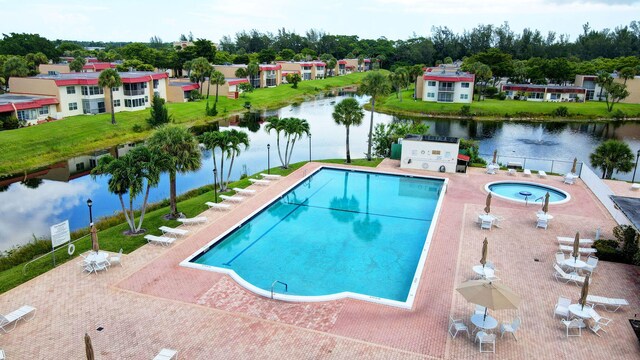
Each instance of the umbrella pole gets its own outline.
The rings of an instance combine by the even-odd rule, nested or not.
[[[483,324],[485,320],[486,320],[487,312],[487,307],[485,307],[485,309],[483,319]]]

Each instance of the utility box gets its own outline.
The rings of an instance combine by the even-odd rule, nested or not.
[[[457,159],[459,148],[459,138],[454,137],[423,135],[408,135],[402,140],[401,157],[401,168],[429,170],[439,172],[455,173],[457,168]]]
[[[402,151],[402,144],[392,144],[390,158],[394,160],[399,160],[401,159]]]

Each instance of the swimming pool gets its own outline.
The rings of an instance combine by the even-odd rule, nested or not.
[[[550,186],[537,183],[521,181],[499,181],[495,182],[492,182],[485,185],[485,190],[492,193],[494,196],[509,200],[525,203],[535,203],[536,201],[541,204],[547,192],[550,194],[550,204],[560,204],[568,202],[571,198],[570,194],[560,189]],[[525,198],[525,194],[531,194],[526,196],[526,201]]]
[[[230,274],[242,286],[261,295],[270,297],[273,284],[274,298],[293,301],[323,301],[349,297],[408,308],[412,305],[442,198],[447,179],[406,176],[321,167],[231,229],[185,260],[180,265]]]

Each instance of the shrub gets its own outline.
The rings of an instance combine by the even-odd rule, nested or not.
[[[623,258],[626,263],[632,263],[635,257],[638,252],[638,234],[632,226],[626,225],[618,225],[613,230],[614,235],[618,241],[622,244],[621,254]]]
[[[492,86],[488,86],[484,91],[484,95],[487,97],[492,98],[499,92],[497,88]]]
[[[462,116],[471,116],[470,105],[463,105],[458,113]]]
[[[615,240],[599,240],[595,242],[593,247],[597,250],[597,255],[599,259],[604,261],[621,262],[622,258],[618,249],[618,242]]]
[[[132,131],[136,133],[139,133],[145,130],[144,129],[140,124],[134,124],[136,125],[132,126]]]
[[[499,92],[496,97],[499,100],[506,100],[507,96],[505,92]]]
[[[559,106],[551,112],[551,115],[555,117],[565,117],[569,116],[569,109],[565,106]]]
[[[14,116],[8,116],[10,117],[6,117],[2,120],[3,124],[3,126],[2,124],[4,130],[9,130],[16,129],[20,127],[20,123],[18,119]]]
[[[217,107],[217,103],[214,102],[213,108],[209,106],[209,102],[207,101],[205,112],[206,115],[209,116],[215,116],[218,114]]]
[[[196,90],[191,90],[189,93],[188,101],[196,101],[202,98],[202,95]]]
[[[169,115],[167,107],[165,105],[165,100],[158,95],[154,95],[152,102],[152,106],[150,112],[150,117],[147,119],[147,123],[152,127],[157,127],[170,122],[172,117]]]
[[[626,117],[626,113],[619,109],[617,109],[611,113],[611,117],[617,120],[624,120]]]

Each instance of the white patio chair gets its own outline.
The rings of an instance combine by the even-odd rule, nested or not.
[[[150,243],[153,243],[158,244],[163,246],[167,246],[173,243],[173,242],[177,239],[163,236],[157,236],[149,234],[148,234],[143,237]]]
[[[181,218],[175,219],[178,221],[182,223],[182,224],[189,225],[201,223],[205,223],[207,222],[207,218],[203,216],[199,217],[187,218]]]
[[[563,264],[566,259],[565,255],[563,252],[559,251],[555,253],[555,260],[556,264],[563,268],[567,265]]]
[[[598,262],[598,258],[596,256],[590,255],[589,255],[586,262],[586,266],[583,268],[584,270],[589,272],[592,275],[597,266]]]
[[[476,335],[474,343],[479,341],[479,350],[481,353],[484,352],[490,352],[495,353],[495,342],[496,338],[495,334],[489,334],[483,331],[479,331]],[[483,349],[483,344],[490,344],[492,345],[490,350]]]
[[[558,315],[559,315],[565,318],[563,319],[568,319],[569,317],[569,307],[571,304],[571,300],[568,298],[560,296],[557,303],[554,308],[554,318]]]
[[[256,190],[239,188],[236,187],[232,189],[237,193],[244,195],[252,195],[256,193]]]
[[[629,302],[625,299],[619,298],[611,298],[599,296],[591,295],[587,295],[587,302],[592,305],[592,307],[598,306],[602,306],[605,310],[609,312],[613,312],[617,311],[620,307],[625,306],[629,306]]]
[[[189,230],[173,228],[166,226],[162,226],[158,228],[163,232],[163,235],[171,235],[175,237],[178,236],[183,236],[187,234]]]
[[[485,268],[486,267],[493,270],[494,272],[497,271],[495,267],[495,264],[493,262],[489,261],[488,260],[485,264]]]
[[[0,315],[0,329],[6,333],[14,330],[20,320],[29,321],[35,316],[36,308],[28,305],[24,305],[18,309],[13,311],[6,315]]]
[[[603,328],[605,327],[612,321],[611,319],[602,317],[592,308],[589,311],[589,312],[593,321],[593,323],[590,327],[590,328],[596,335],[600,336],[599,332],[601,331],[605,332],[607,331]]]
[[[241,196],[236,195],[230,196],[224,195],[220,195],[218,196],[224,200],[225,200],[233,202],[240,202],[244,200],[245,198]]]
[[[4,360],[6,359],[4,350],[2,349],[0,349],[0,360]]]
[[[479,315],[477,314],[483,315],[485,314],[486,308],[486,307],[480,305],[476,305],[475,308],[474,314]]]
[[[513,176],[517,175],[516,174],[516,170],[511,168],[509,169],[508,170],[508,175]]]
[[[538,219],[536,224],[536,228],[542,228],[546,230],[548,227],[548,220]]]
[[[110,264],[108,261],[104,261],[106,262],[94,262],[90,265],[93,267],[94,271],[96,274],[100,271],[107,271]]]
[[[232,207],[230,206],[232,205],[219,203],[209,202],[205,202],[205,206],[206,205],[211,209],[223,211],[221,210],[228,210]]]
[[[259,174],[261,175],[263,179],[272,180],[277,180],[282,178],[282,176],[281,175],[273,174],[268,174],[263,173]]]
[[[547,178],[547,175],[545,171],[541,170],[539,170],[538,173],[539,178]]]
[[[554,277],[559,281],[567,283],[571,282],[577,285],[580,285],[584,283],[585,279],[586,278],[575,274],[568,274],[561,268],[556,264],[554,264],[554,269],[556,270],[554,274]]]
[[[518,317],[516,317],[511,324],[502,324],[500,330],[501,334],[501,338],[503,337],[505,332],[511,333],[514,338],[517,342],[517,338],[515,335],[516,332],[519,328],[521,324],[521,319]]]
[[[637,191],[640,190],[640,184],[636,183],[632,184],[630,189],[633,191]]]
[[[449,327],[448,331],[450,335],[454,338],[455,338],[458,332],[462,331],[467,333],[468,338],[470,338],[470,334],[468,328],[461,319],[454,319],[451,315],[450,317]],[[455,330],[455,333],[452,332]]]
[[[116,263],[121,265],[122,267],[122,259],[123,249],[121,248],[118,254],[110,257],[109,260],[109,261],[111,264],[115,264]]]
[[[566,184],[573,185],[575,181],[575,178],[573,176],[567,175],[564,178],[563,182]]]
[[[493,223],[493,221],[489,220],[482,220],[480,225],[481,229],[486,229],[491,230]]]
[[[523,176],[526,177],[531,177],[532,174],[530,169],[524,169],[523,172]]]
[[[565,237],[557,236],[557,240],[559,244],[568,244],[572,245],[574,243],[575,239],[574,237]],[[593,244],[595,242],[591,239],[581,238],[579,240],[579,245],[584,246],[589,246]]]
[[[568,339],[568,337],[581,336],[581,332],[582,328],[586,327],[586,326],[581,318],[577,318],[570,321],[568,320],[561,320],[561,322],[565,325],[566,329],[566,335]],[[577,329],[579,333],[575,334],[570,334],[570,329]]]
[[[485,268],[484,270],[484,274],[483,278],[486,280],[491,281],[496,281],[501,280],[495,275],[495,271],[493,269],[489,268]]]
[[[254,184],[264,186],[271,184],[269,180],[259,179],[255,179],[249,178],[251,179],[247,179]]]
[[[593,248],[588,248],[580,247],[579,249],[579,253],[582,254],[592,254],[597,252],[597,249]],[[573,252],[573,246],[563,245],[559,245],[559,250],[565,252]]]

